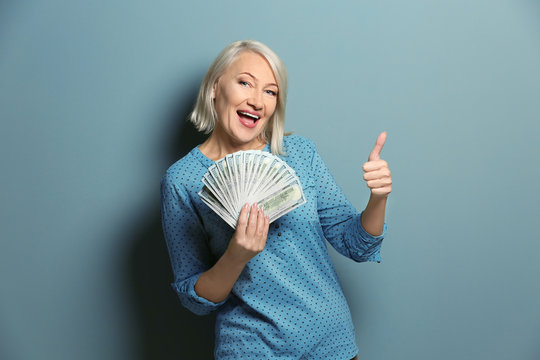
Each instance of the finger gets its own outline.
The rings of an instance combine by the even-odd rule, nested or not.
[[[391,173],[389,169],[386,167],[384,167],[377,170],[369,171],[370,172],[365,172],[363,176],[364,180],[368,181],[370,180],[374,180],[382,178],[386,178],[391,177]]]
[[[387,195],[391,193],[392,189],[392,187],[390,186],[385,186],[387,187],[383,187],[370,190],[372,194],[379,196]]]
[[[367,181],[367,186],[371,189],[379,188],[388,186],[392,184],[392,182],[391,178],[382,178],[384,179],[379,179]]]
[[[362,167],[365,172],[381,169],[381,168],[388,167],[388,163],[384,160],[382,160],[378,159],[380,160],[367,161],[369,162],[364,163]]]
[[[256,242],[257,250],[259,252],[263,251],[266,243],[266,238],[268,231],[269,226],[268,221],[268,217],[264,215],[264,209],[261,209],[259,213],[258,219],[257,230]]]
[[[258,208],[256,203],[254,203],[251,207],[247,226],[246,231],[246,235],[249,237],[253,237],[255,234],[257,224],[258,212]]]
[[[380,159],[380,154],[385,143],[387,137],[387,133],[386,132],[382,132],[378,137],[375,145],[369,155],[368,160],[369,161],[377,160]]]
[[[239,228],[241,231],[245,231],[245,227],[246,228],[249,211],[249,205],[247,202],[242,208],[239,217],[237,226],[236,228],[238,232]]]
[[[263,214],[262,215],[263,220],[262,225],[262,230],[261,234],[258,238],[259,244],[258,242],[259,250],[259,251],[263,251],[265,247],[267,238],[267,236],[269,229],[269,217]]]
[[[265,215],[267,216],[264,216],[264,229],[262,237],[262,245],[264,249],[264,245],[265,246],[268,233],[269,229],[269,216]]]
[[[256,236],[259,238],[261,237],[264,231],[264,224],[265,218],[264,213],[264,209],[261,207],[258,211],[258,215],[256,232]]]

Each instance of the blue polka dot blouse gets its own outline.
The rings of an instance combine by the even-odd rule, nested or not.
[[[234,230],[201,201],[197,193],[203,186],[201,179],[214,162],[203,155],[197,147],[170,167],[161,180],[162,222],[174,274],[173,287],[185,307],[197,314],[203,315],[217,310],[215,359],[352,359],[357,352],[353,325],[347,303],[326,246],[326,240],[340,253],[358,262],[380,261],[380,246],[386,230],[379,236],[371,236],[361,227],[360,216],[338,186],[311,141],[303,137],[291,135],[284,137],[284,148],[288,155],[280,157],[296,171],[301,182],[307,202],[271,224],[264,250],[248,262],[227,299],[219,303],[214,303],[197,295],[193,288],[201,273],[209,269],[225,251]],[[264,151],[269,151],[268,144]]]

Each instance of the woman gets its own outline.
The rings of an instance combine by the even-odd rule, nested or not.
[[[183,305],[198,315],[217,310],[215,359],[351,359],[358,353],[349,309],[326,247],[326,239],[340,253],[358,262],[380,261],[379,250],[386,227],[384,223],[386,200],[391,190],[391,176],[386,162],[378,157],[387,136],[382,132],[364,167],[364,178],[371,190],[370,199],[364,213],[359,214],[345,197],[310,141],[298,136],[284,136],[284,121],[287,80],[286,70],[278,56],[266,46],[256,41],[234,42],[221,52],[209,69],[203,81],[191,120],[199,130],[210,133],[208,139],[170,167],[161,180],[163,226],[175,277],[173,285]],[[214,161],[239,150],[264,150],[278,155],[294,169],[301,182],[307,202],[271,224],[258,204],[247,204],[243,207],[235,231],[201,201],[197,193],[202,187],[202,178]]]

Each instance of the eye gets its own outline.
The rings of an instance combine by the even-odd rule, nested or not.
[[[276,92],[272,90],[267,90],[264,92],[272,96],[277,96],[277,92]]]
[[[250,84],[248,82],[241,80],[240,79],[239,83],[241,86],[248,87]]]

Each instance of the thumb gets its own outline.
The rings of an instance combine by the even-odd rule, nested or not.
[[[382,132],[378,137],[375,145],[369,155],[368,161],[379,160],[380,158],[380,154],[385,143],[387,137],[387,133],[386,132]]]

